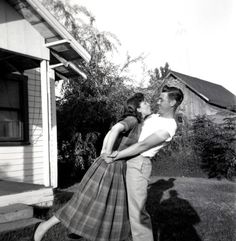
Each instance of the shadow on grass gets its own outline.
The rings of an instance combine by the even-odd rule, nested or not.
[[[147,203],[147,209],[151,216],[153,228],[154,238],[155,241],[201,241],[201,239],[193,226],[201,221],[197,213],[188,201],[179,197],[177,190],[169,190],[169,198],[161,201],[164,191],[168,190],[174,186],[174,178],[166,180],[162,179],[153,184],[149,190],[148,198]]]

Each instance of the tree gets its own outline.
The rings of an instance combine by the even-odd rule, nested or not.
[[[150,100],[152,108],[155,112],[158,110],[157,101],[157,99],[164,84],[165,78],[170,70],[168,62],[167,64],[166,62],[164,67],[156,68],[153,70],[149,71],[150,81],[149,80],[148,93],[149,97],[150,95]]]
[[[129,58],[123,66],[116,65],[107,59],[107,54],[116,50],[120,43],[116,36],[110,33],[99,31],[95,26],[95,18],[86,8],[79,6],[70,4],[61,0],[41,0],[43,3],[74,37],[91,55],[91,61],[87,64],[82,60],[79,67],[87,74],[87,81],[79,76],[77,79],[64,81],[62,88],[63,97],[57,101],[58,142],[59,170],[59,182],[63,179],[73,179],[71,178],[81,176],[81,169],[87,169],[96,156],[99,152],[103,138],[111,125],[116,121],[122,110],[123,103],[134,91],[134,87],[125,85],[124,82],[129,78],[126,74],[125,70],[129,68],[130,64],[137,62],[139,58],[135,59]]]

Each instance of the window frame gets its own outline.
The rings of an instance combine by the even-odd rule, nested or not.
[[[6,138],[6,140],[0,139],[0,146],[12,146],[29,145],[29,125],[28,106],[28,77],[22,74],[23,75],[17,74],[4,74],[0,77],[6,80],[11,80],[18,81],[19,85],[19,91],[20,111],[21,115],[20,120],[22,121],[23,125],[23,134],[22,132],[23,137],[22,139],[14,138]],[[6,108],[0,107],[0,110],[7,109],[12,110],[15,108]]]

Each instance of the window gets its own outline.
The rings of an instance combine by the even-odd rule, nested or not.
[[[24,143],[28,141],[28,128],[29,130],[28,121],[28,100],[27,81],[27,77],[22,75],[16,75],[11,74],[6,76],[0,76],[0,145],[13,144],[13,143],[17,144]]]

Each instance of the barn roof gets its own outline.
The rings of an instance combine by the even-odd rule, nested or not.
[[[233,106],[235,109],[236,103],[236,96],[228,90],[223,87],[220,85],[204,80],[194,77],[190,76],[180,73],[171,70],[168,75],[167,77],[171,75],[178,79],[182,82],[190,89],[197,94],[207,101],[208,103],[221,107],[229,109],[233,109]]]

